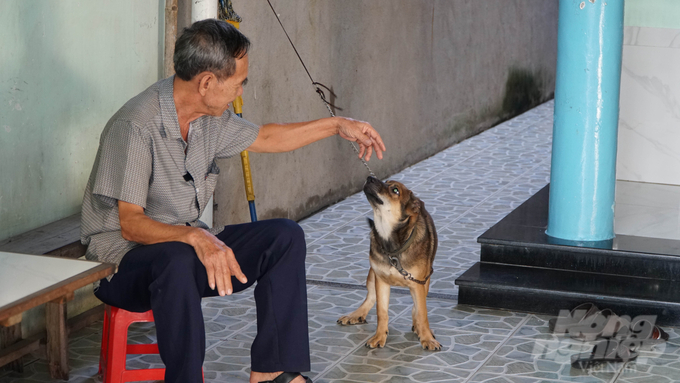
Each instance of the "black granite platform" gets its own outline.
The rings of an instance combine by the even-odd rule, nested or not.
[[[459,303],[471,305],[557,315],[560,309],[570,309],[583,302],[592,301],[601,308],[610,308],[621,315],[657,315],[659,324],[680,325],[680,241],[621,235],[610,241],[594,242],[574,242],[558,240],[547,235],[549,186],[548,185],[478,238],[481,248],[481,260],[456,280],[459,290]]]

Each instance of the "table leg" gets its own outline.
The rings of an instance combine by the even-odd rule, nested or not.
[[[67,316],[66,305],[66,298],[46,303],[46,319],[47,341],[46,347],[50,376],[55,379],[59,379],[68,380],[68,354],[67,350],[68,338],[66,323]]]
[[[21,326],[20,321],[19,323],[12,325],[8,327],[0,327],[0,350],[6,349],[10,346],[18,342],[22,339]],[[21,358],[15,360],[6,364],[6,366],[16,372],[23,373],[23,362]],[[3,365],[0,363],[0,367]]]

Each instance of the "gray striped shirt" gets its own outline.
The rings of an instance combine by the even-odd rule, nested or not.
[[[231,157],[240,153],[254,142],[259,132],[258,126],[240,118],[228,110],[221,117],[203,116],[191,122],[187,143],[181,137],[173,95],[173,76],[156,83],[126,103],[108,122],[101,136],[99,148],[85,192],[82,209],[81,242],[87,246],[86,259],[119,264],[126,252],[140,245],[122,238],[117,203],[119,199],[143,207],[147,216],[159,222],[174,225],[187,225],[208,228],[199,218],[206,206],[214,190],[219,172],[215,159]],[[223,226],[209,230],[214,234],[222,232]]]

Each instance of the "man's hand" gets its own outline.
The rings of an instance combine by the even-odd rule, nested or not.
[[[199,259],[206,268],[209,285],[213,290],[217,287],[220,296],[229,295],[233,292],[231,281],[232,276],[236,277],[243,284],[247,283],[247,278],[242,272],[232,250],[216,237],[204,229],[180,225],[169,225],[156,221],[145,215],[144,210],[141,206],[122,201],[118,201],[121,234],[124,239],[144,245],[166,242],[178,241],[191,245],[195,250]]]
[[[369,161],[374,149],[379,160],[383,158],[382,152],[386,150],[385,146],[380,135],[370,124],[366,122],[343,117],[336,117],[338,120],[338,129],[337,133],[343,138],[353,142],[358,142],[360,150],[359,158],[365,157],[365,161]]]
[[[247,278],[242,272],[232,250],[216,237],[204,229],[199,229],[192,235],[191,244],[194,248],[200,260],[206,268],[209,285],[214,291],[215,287],[221,296],[231,295],[233,291],[231,280],[232,276],[236,277],[243,284],[247,283]]]
[[[317,141],[337,134],[350,141],[357,142],[360,147],[359,157],[368,161],[374,150],[380,159],[384,158],[382,154],[386,149],[381,137],[369,123],[342,117],[329,117],[313,121],[284,124],[266,124],[261,127],[256,139],[247,150],[260,153],[271,153],[292,151]]]

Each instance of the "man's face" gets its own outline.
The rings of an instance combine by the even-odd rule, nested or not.
[[[248,54],[240,59],[236,59],[236,66],[234,74],[221,82],[218,80],[213,82],[212,86],[210,86],[204,98],[204,102],[210,112],[209,114],[213,116],[221,116],[228,108],[230,103],[243,94],[243,86],[247,83],[248,67]]]

